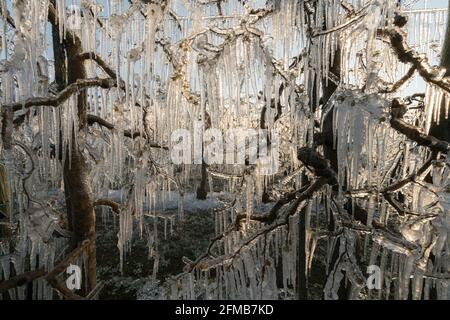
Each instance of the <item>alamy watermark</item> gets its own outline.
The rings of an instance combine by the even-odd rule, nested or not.
[[[367,269],[366,273],[369,274],[369,275],[366,281],[366,285],[368,289],[373,290],[373,289],[380,290],[382,286],[381,271],[380,267],[375,265],[371,265],[367,267]]]
[[[66,285],[69,290],[77,290],[81,289],[81,285],[82,277],[81,279],[82,274],[81,269],[79,266],[71,264],[66,270],[66,272],[69,276],[66,280]]]
[[[236,128],[222,130],[212,128],[204,130],[203,123],[200,121],[194,123],[192,132],[186,129],[177,129],[172,132],[171,137],[171,159],[174,164],[202,164],[203,162],[209,165],[257,165],[261,175],[272,175],[277,173],[279,165],[278,140],[278,136],[275,130]]]

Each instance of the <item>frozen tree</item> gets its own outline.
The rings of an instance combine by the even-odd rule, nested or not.
[[[306,299],[310,297],[309,279],[316,260],[325,260],[323,299],[449,299],[449,269],[450,229],[448,105],[450,98],[450,79],[447,72],[450,31],[445,32],[446,13],[441,10],[412,11],[407,1],[373,0],[284,0],[278,1],[182,0],[82,0],[71,6],[66,0],[1,0],[1,146],[4,204],[0,248],[0,290],[4,297],[50,299],[59,296],[69,299],[92,298],[97,294],[95,217],[101,211],[112,211],[119,220],[118,243],[121,265],[130,251],[133,232],[148,237],[149,249],[154,260],[154,274],[159,266],[157,220],[174,220],[155,211],[155,206],[172,188],[180,194],[177,221],[184,221],[183,196],[194,181],[201,181],[197,197],[213,196],[213,183],[217,181],[230,196],[221,208],[214,209],[216,235],[205,252],[194,261],[185,258],[185,269],[169,280],[168,299]],[[207,128],[229,133],[231,128],[245,128],[256,135],[224,134],[224,146],[237,145],[245,149],[251,139],[263,139],[262,130],[271,132],[265,139],[267,158],[245,154],[243,164],[207,161],[216,140],[205,138]],[[181,145],[171,137],[178,129],[200,144],[201,156],[184,152],[190,163],[173,163],[173,151]],[[82,290],[74,294],[60,278],[71,263],[84,267]],[[381,288],[366,286],[373,266],[378,266]],[[242,149],[222,150],[234,158]],[[146,216],[154,220],[153,231],[144,223]],[[437,63],[442,46],[441,65]]]

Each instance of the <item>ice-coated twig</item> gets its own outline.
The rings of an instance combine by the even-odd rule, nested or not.
[[[352,14],[352,18],[349,19],[342,24],[329,29],[325,30],[318,31],[313,33],[312,37],[316,37],[320,36],[339,31],[340,30],[344,29],[350,26],[364,18],[367,13],[366,10],[372,5],[373,1],[370,1],[363,6],[359,11]]]
[[[381,89],[381,93],[392,93],[398,91],[414,74],[416,70],[416,68],[415,66],[411,66],[408,70],[406,74],[397,81],[395,83],[387,85],[386,86],[382,91]]]

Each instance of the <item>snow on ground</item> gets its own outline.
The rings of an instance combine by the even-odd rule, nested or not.
[[[227,202],[231,202],[234,194],[226,192],[217,192],[208,194],[208,198],[205,200],[198,200],[195,193],[191,192],[185,194],[183,198],[183,207],[185,212],[204,211],[224,207]],[[152,204],[152,210],[176,210],[179,206],[180,196],[178,192],[172,191],[168,192],[158,192],[156,199],[156,204]],[[114,201],[121,203],[122,201],[122,191],[111,190],[109,193],[108,198]],[[269,211],[274,204],[275,203],[270,203],[266,204],[260,204],[255,209],[255,213],[261,213]],[[145,202],[144,208],[148,209],[149,203]]]

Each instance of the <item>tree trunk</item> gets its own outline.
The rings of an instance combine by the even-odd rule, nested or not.
[[[95,213],[92,196],[92,192],[89,179],[88,165],[82,153],[78,148],[77,144],[74,139],[72,142],[71,156],[69,161],[69,150],[67,150],[66,159],[64,166],[64,186],[66,201],[68,221],[68,227],[73,232],[72,243],[72,250],[79,245],[85,240],[89,239],[91,242],[87,249],[87,256],[86,275],[82,280],[82,294],[86,295],[94,289],[96,285],[96,274]],[[64,41],[61,43],[59,35],[59,28],[53,24],[53,46],[55,62],[55,79],[59,92],[68,85],[74,83],[79,79],[86,79],[86,71],[83,60],[78,58],[78,54],[82,53],[82,45],[78,38],[74,38],[78,41]],[[79,130],[86,130],[87,123],[86,119],[87,111],[87,103],[86,94],[84,91],[78,94],[78,104]],[[61,160],[63,155],[57,155]],[[55,4],[54,0],[51,2]]]
[[[207,176],[208,178],[207,171],[207,164],[203,161],[202,165],[201,166],[201,179],[199,187],[197,189],[197,199],[200,200],[206,200],[207,198],[207,193],[208,195],[207,189],[208,181]]]
[[[205,200],[207,199],[208,191],[207,192],[208,186],[208,180],[207,165],[204,159],[204,152],[205,152],[204,148],[204,144],[202,142],[202,154],[201,175],[201,179],[199,187],[197,189],[196,195],[198,200]],[[211,123],[211,118],[208,112],[205,112],[205,130],[210,129],[212,124]],[[211,193],[214,190],[210,190]]]
[[[69,212],[71,218],[74,242],[78,245],[88,238],[91,242],[87,250],[88,257],[86,269],[87,269],[87,278],[83,282],[83,293],[86,294],[93,290],[96,285],[96,250],[95,239],[96,235],[95,228],[95,213],[92,196],[92,192],[89,180],[88,166],[83,154],[78,148],[77,143],[72,143],[72,151],[71,160],[67,155],[64,171],[64,178],[69,194],[68,200],[69,200],[71,212]],[[84,64],[84,60],[80,59],[78,55],[82,52],[82,44],[77,42],[71,44],[67,40],[66,45],[68,64],[68,84],[72,84],[78,80],[86,78],[86,70]],[[80,131],[87,129],[87,106],[86,91],[81,91],[78,96],[78,115],[80,127]]]

